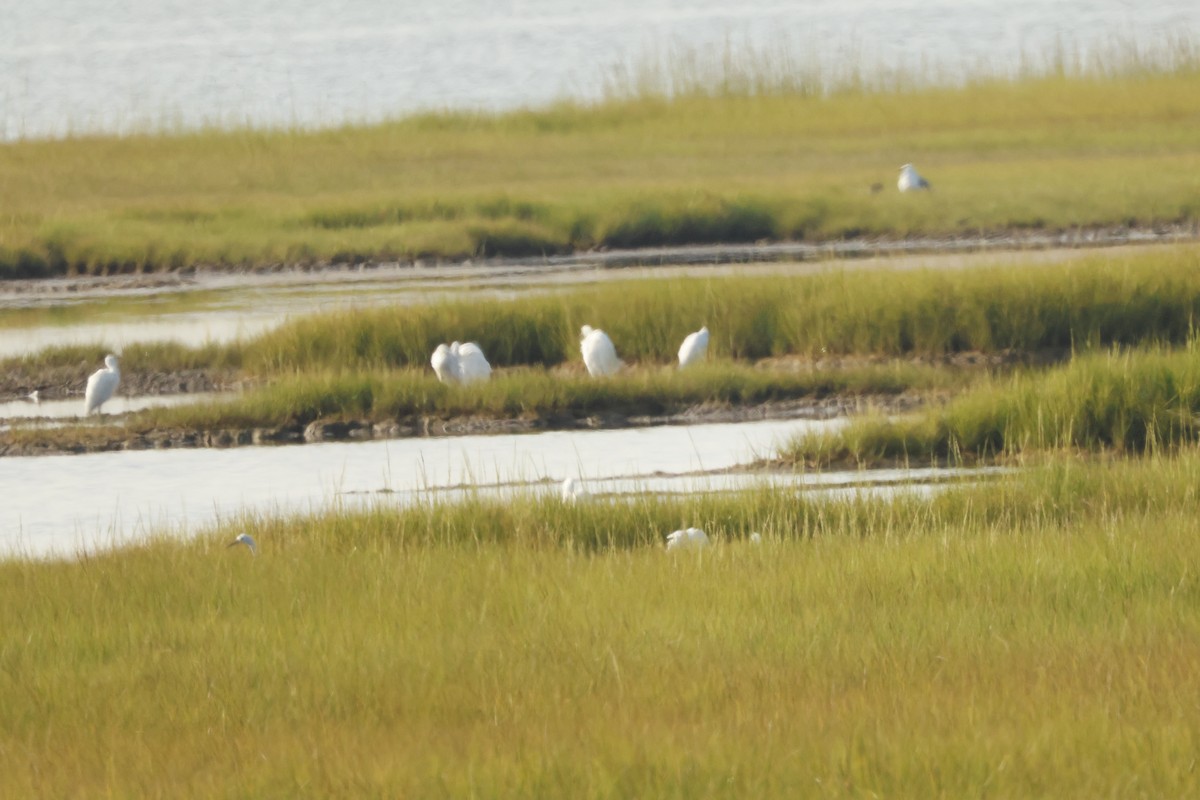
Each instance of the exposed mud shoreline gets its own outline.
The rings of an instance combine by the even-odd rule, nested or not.
[[[1183,223],[1149,228],[1129,227],[1082,228],[1060,231],[1011,230],[970,237],[912,238],[859,238],[836,241],[698,245],[624,250],[597,250],[563,255],[511,258],[483,258],[452,261],[421,259],[406,262],[384,261],[377,262],[292,264],[274,263],[248,268],[229,268],[200,264],[177,271],[99,276],[72,276],[36,279],[0,280],[0,307],[32,306],[50,300],[222,289],[392,280],[401,279],[415,281],[456,279],[477,282],[543,281],[572,273],[617,270],[639,267],[740,266],[751,264],[804,264],[810,268],[823,262],[838,263],[880,258],[899,261],[907,256],[1032,254],[1058,250],[1066,254],[1088,249],[1192,243],[1200,241],[1200,223]]]
[[[780,401],[749,406],[702,404],[674,413],[658,415],[614,412],[577,416],[569,413],[508,418],[492,418],[476,416],[442,417],[420,415],[385,421],[331,419],[317,420],[307,425],[289,424],[274,427],[210,430],[158,429],[134,432],[117,425],[70,429],[80,435],[69,441],[41,439],[26,442],[0,433],[0,456],[75,454],[127,450],[298,444],[339,441],[363,441],[381,439],[527,433],[571,430],[610,429],[788,419],[831,419],[873,407],[899,413],[922,405],[926,398],[914,395],[889,396],[837,397]]]

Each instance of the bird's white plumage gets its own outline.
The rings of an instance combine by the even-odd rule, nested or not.
[[[232,541],[226,546],[227,548],[236,546],[240,544],[246,546],[255,557],[257,554],[256,542],[252,537],[244,532],[242,532]]]
[[[569,504],[574,504],[586,499],[588,495],[587,491],[581,480],[577,480],[572,477],[568,477],[562,482],[561,493],[563,502]]]
[[[683,368],[700,361],[704,359],[709,341],[709,332],[706,326],[697,331],[689,334],[684,340],[678,352],[679,366]]]
[[[463,344],[455,342],[451,345],[450,350],[455,360],[455,367],[459,381],[465,384],[488,380],[493,371],[481,348],[474,341]]]
[[[105,367],[93,373],[88,379],[85,391],[85,415],[89,415],[94,411],[100,412],[101,406],[112,397],[119,383],[120,375],[118,358],[111,354],[105,357]]]
[[[621,368],[622,362],[617,356],[614,345],[604,330],[594,329],[587,324],[581,327],[581,351],[585,365],[590,375],[595,376],[606,376],[614,374]]]
[[[698,528],[690,527],[685,530],[677,530],[668,535],[666,545],[667,551],[683,549],[700,549],[708,546],[709,540],[704,531]]]
[[[930,189],[930,184],[921,176],[917,172],[911,163],[903,165],[900,169],[900,173],[897,184],[899,191],[904,192],[926,189]]]
[[[752,532],[749,537],[749,542],[756,544],[760,544],[762,541],[762,537],[760,533],[756,532]]]
[[[457,359],[449,346],[443,343],[438,345],[431,357],[431,364],[439,380],[443,383],[452,383],[458,381]]]

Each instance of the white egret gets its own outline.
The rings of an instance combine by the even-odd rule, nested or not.
[[[34,390],[25,396],[24,400],[25,399],[32,403],[39,406],[41,401],[40,396],[40,388]]]
[[[903,165],[900,169],[900,173],[897,184],[899,191],[904,192],[922,190],[927,190],[931,188],[929,182],[919,175],[911,163]]]
[[[685,338],[678,352],[679,364],[681,369],[704,359],[709,341],[709,331],[705,325],[699,331],[691,333]]]
[[[492,369],[480,347],[475,342],[469,342],[460,345],[457,341],[451,345],[450,350],[455,360],[455,367],[459,381],[465,384],[489,379],[492,372]]]
[[[562,482],[561,494],[563,502],[567,504],[575,504],[588,498],[588,493],[581,480],[577,480],[572,477],[568,477]]]
[[[458,359],[449,346],[443,343],[438,345],[431,358],[431,364],[439,380],[443,383],[454,383],[458,381]]]
[[[704,531],[698,528],[690,527],[685,530],[677,530],[668,535],[666,546],[667,551],[677,549],[700,549],[708,546],[709,540]]]
[[[96,371],[88,379],[85,392],[85,416],[91,414],[93,410],[101,413],[101,405],[112,397],[119,383],[120,375],[118,360],[117,356],[111,354],[105,357],[105,368]]]
[[[257,555],[256,541],[252,537],[244,532],[242,532],[232,541],[226,545],[227,548],[234,547],[240,544],[247,546],[253,556]]]
[[[614,345],[604,330],[594,329],[587,324],[581,327],[581,351],[585,365],[590,375],[595,376],[605,376],[615,374],[622,366],[621,360],[617,357]]]
[[[762,537],[760,533],[756,532],[752,532],[749,537],[749,542],[756,544],[760,544],[762,541]]]

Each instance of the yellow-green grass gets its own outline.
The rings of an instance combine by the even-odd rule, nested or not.
[[[1185,343],[1200,312],[1200,246],[1183,246],[1149,253],[1095,254],[1057,265],[1001,265],[958,270],[835,270],[803,276],[689,278],[604,284],[545,297],[437,304],[428,307],[359,309],[299,318],[246,344],[242,363],[261,372],[304,370],[313,367],[424,365],[436,344],[452,339],[477,341],[495,364],[550,363],[578,358],[578,330],[585,323],[608,332],[620,356],[639,361],[672,361],[684,336],[704,324],[711,329],[710,353],[740,359],[787,355],[819,356],[829,354],[938,356],[965,351],[1037,351],[1154,342]]]
[[[562,104],[533,112],[427,114],[377,125],[308,132],[223,131],[18,142],[0,145],[0,276],[171,269],[197,264],[236,265],[483,255],[536,255],[574,249],[765,239],[835,239],[847,236],[971,235],[984,231],[1195,222],[1200,188],[1200,146],[1191,132],[1200,124],[1200,86],[1193,63],[1185,61],[1173,70],[979,81],[965,87],[833,93],[693,93],[667,100],[648,94],[591,105]],[[915,161],[936,186],[933,192],[910,197],[893,190],[898,165]]]
[[[1069,364],[1038,373],[1023,372],[1007,376],[985,376],[943,407],[932,407],[914,416],[898,418],[870,415],[853,421],[847,428],[833,433],[802,436],[783,450],[785,460],[819,463],[905,459],[917,461],[1006,456],[1051,450],[1074,449],[1144,454],[1200,441],[1200,351],[1194,342],[1182,350],[1148,349],[1118,350],[1075,357]]]
[[[436,344],[457,340],[478,342],[495,366],[552,365],[579,360],[578,330],[585,323],[608,331],[621,357],[636,363],[671,363],[684,336],[706,324],[711,332],[710,355],[744,361],[790,355],[818,358],[831,355],[936,357],[965,351],[1035,353],[1123,345],[1186,342],[1200,313],[1200,247],[1190,245],[1144,252],[1094,253],[1054,265],[998,265],[957,270],[836,269],[805,276],[731,276],[622,281],[509,300],[467,299],[426,305],[343,309],[300,317],[247,341],[190,348],[172,344],[137,344],[124,349],[125,372],[202,368],[241,369],[253,377],[331,370],[360,371],[426,366]],[[91,347],[62,347],[0,362],[0,371],[36,383],[40,371],[75,366],[82,380],[108,350],[99,343]]]
[[[1193,762],[1200,725],[1200,597],[1192,567],[1200,553],[1200,525],[1195,514],[1200,458],[1191,452],[1181,459],[1082,465],[1068,461],[930,499],[806,501],[782,492],[575,505],[527,499],[234,521],[217,534],[58,563],[0,563],[0,612],[7,637],[0,653],[0,792],[7,796],[385,796],[756,797],[775,796],[1002,797],[1193,796],[1200,788]],[[664,533],[686,523],[704,526],[718,542],[709,552],[672,557],[661,550]],[[259,538],[260,556],[222,546],[243,525]],[[751,529],[766,534],[760,547],[744,539]]]

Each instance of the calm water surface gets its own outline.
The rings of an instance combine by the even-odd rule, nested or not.
[[[637,491],[697,491],[745,486],[745,476],[702,476],[678,474],[724,469],[772,452],[777,443],[803,430],[842,424],[841,420],[817,421],[791,420],[611,431],[555,432],[534,435],[405,439],[362,443],[337,443],[282,447],[119,452],[72,456],[0,458],[0,486],[4,486],[4,501],[0,506],[0,554],[62,555],[135,541],[155,531],[186,535],[245,512],[301,513],[327,508],[334,503],[412,503],[435,497],[452,497],[466,485],[537,484],[556,494],[565,476],[582,477],[592,493]],[[819,480],[837,485],[839,478],[827,476]]]
[[[1200,30],[1200,2],[1181,0],[1136,3],[1125,0],[841,0],[610,0],[604,3],[579,0],[447,0],[421,3],[372,0],[313,3],[300,0],[56,0],[46,3],[0,0],[0,138],[56,136],[75,131],[114,131],[209,124],[314,125],[373,120],[429,108],[507,108],[543,104],[564,96],[596,98],[619,70],[688,49],[703,54],[731,47],[791,52],[801,64],[814,57],[825,65],[927,69],[933,64],[949,75],[969,69],[1015,70],[1025,53],[1041,59],[1059,42],[1083,47],[1117,37],[1151,41]]]

